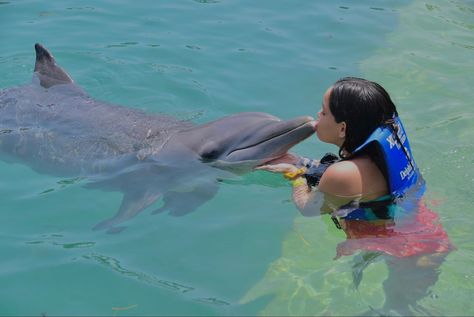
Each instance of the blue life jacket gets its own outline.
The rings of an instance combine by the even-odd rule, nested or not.
[[[393,124],[386,124],[378,127],[367,139],[362,145],[355,149],[354,153],[361,151],[367,146],[375,142],[383,154],[383,156],[386,168],[390,193],[396,198],[403,196],[407,189],[417,182],[418,176],[417,167],[412,154],[407,136],[401,121],[399,117],[393,117]]]
[[[368,220],[381,219],[379,215],[374,214],[375,209],[386,211],[382,219],[394,218],[395,200],[397,200],[397,205],[407,212],[416,208],[414,198],[419,199],[423,193],[425,188],[423,180],[418,170],[412,154],[406,133],[399,117],[393,117],[393,124],[386,124],[378,127],[353,153],[357,153],[361,151],[370,144],[375,143],[381,151],[386,169],[390,194],[374,201],[358,203],[355,209],[350,208],[351,204],[341,207],[342,209],[336,213],[342,218],[348,220]],[[413,198],[400,200],[406,193]],[[340,227],[334,215],[332,218],[338,228]],[[348,210],[342,214],[341,213],[344,209]],[[419,186],[414,186],[417,182]]]

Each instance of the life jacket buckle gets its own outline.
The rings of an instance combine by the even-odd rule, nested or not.
[[[331,218],[337,229],[342,229],[342,227],[337,218],[338,217],[332,216]]]

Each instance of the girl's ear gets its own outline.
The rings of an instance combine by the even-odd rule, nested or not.
[[[344,139],[346,136],[346,124],[344,121],[340,123],[339,134],[339,138]]]

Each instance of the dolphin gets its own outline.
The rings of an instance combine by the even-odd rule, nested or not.
[[[175,216],[183,215],[196,209],[217,193],[218,178],[229,173],[239,173],[251,171],[254,167],[284,156],[291,147],[313,134],[314,119],[308,115],[285,121],[266,113],[256,112],[238,113],[201,125],[165,115],[149,113],[94,99],[75,83],[69,74],[57,64],[52,54],[42,44],[35,44],[36,56],[33,80],[26,85],[0,90],[0,159],[9,162],[19,162],[27,165],[37,172],[62,177],[79,177],[86,180],[84,187],[124,193],[122,202],[116,215],[99,223],[94,229],[106,229],[110,232],[119,232],[125,228],[121,224],[162,198],[163,205],[153,213],[166,211]]]

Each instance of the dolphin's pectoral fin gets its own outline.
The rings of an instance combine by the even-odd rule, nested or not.
[[[164,205],[158,209],[153,212],[153,214],[161,213],[169,210],[169,215],[176,216],[182,216],[194,211],[203,204],[207,201],[211,199],[217,192],[218,188],[217,184],[208,184],[205,186],[198,187],[190,192],[175,192],[171,191],[166,193],[163,197]]]
[[[34,70],[37,74],[40,80],[41,86],[45,88],[60,84],[66,84],[73,83],[72,79],[60,66],[56,64],[55,60],[51,53],[44,47],[40,44],[35,44],[36,57],[36,61]]]
[[[116,233],[122,231],[126,227],[117,227],[117,225],[122,223],[127,220],[132,218],[152,204],[159,198],[160,194],[155,192],[149,191],[135,191],[125,193],[122,203],[119,210],[115,216],[111,218],[105,220],[97,224],[93,229],[94,230],[110,229],[107,231],[110,233]]]

